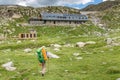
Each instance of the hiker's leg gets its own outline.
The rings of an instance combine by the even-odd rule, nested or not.
[[[43,62],[42,65],[42,74],[45,74],[46,68],[45,62]]]

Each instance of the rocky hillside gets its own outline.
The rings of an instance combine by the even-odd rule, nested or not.
[[[112,28],[120,28],[120,14],[119,16],[120,12],[120,4],[118,5],[117,5],[113,7],[110,9],[106,10],[99,14],[101,15],[99,16],[102,20],[102,22],[106,24],[107,27]]]
[[[3,17],[10,17],[14,18],[25,17],[38,16],[40,12],[44,12],[55,13],[53,12],[60,13],[79,13],[81,12],[77,9],[66,7],[59,6],[55,7],[57,6],[48,7],[50,6],[46,7],[36,8],[30,7],[26,7],[15,5],[10,6],[12,5],[1,5],[0,8],[0,16]]]
[[[88,5],[87,7],[82,9],[82,11],[101,11],[111,8],[113,6],[120,4],[120,1],[118,0],[114,0],[116,1],[107,1],[100,3],[96,5],[92,4],[93,5]]]
[[[28,23],[28,19],[31,17],[38,17],[41,12],[56,13],[80,13],[80,10],[68,7],[56,6],[51,6],[45,7],[35,8],[27,6],[27,7],[20,6],[16,5],[0,5],[0,32],[5,33],[8,33],[13,34],[11,33],[15,31],[15,28],[18,29],[16,26],[23,26],[20,24],[24,24],[23,25]],[[0,34],[1,36],[1,33]]]

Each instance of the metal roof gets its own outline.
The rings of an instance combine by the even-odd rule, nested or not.
[[[88,17],[86,15],[78,14],[67,14],[53,13],[41,13],[42,20],[75,20],[79,21],[84,20],[88,20]]]

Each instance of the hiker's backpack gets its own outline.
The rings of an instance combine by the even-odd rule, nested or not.
[[[45,49],[44,48],[40,48],[37,50],[37,54],[39,62],[41,63],[45,62],[48,58],[47,57],[47,53]]]

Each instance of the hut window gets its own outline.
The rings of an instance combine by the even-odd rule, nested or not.
[[[29,36],[29,34],[26,34],[27,39]]]
[[[36,37],[36,34],[34,34],[34,37]]]
[[[32,34],[30,34],[30,38],[32,38]]]
[[[21,34],[21,38],[25,38],[25,34]]]

